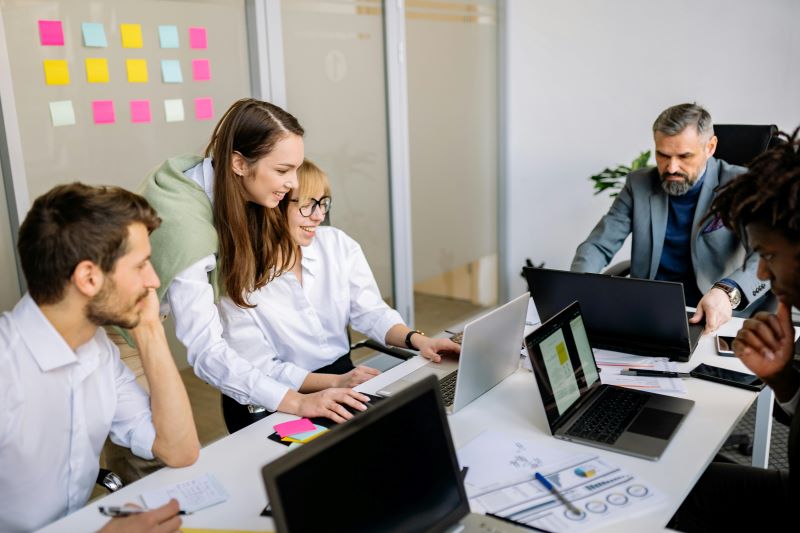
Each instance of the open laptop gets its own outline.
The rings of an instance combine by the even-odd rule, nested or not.
[[[620,387],[600,384],[599,373],[578,302],[574,302],[526,337],[526,344],[551,432],[554,437],[652,460],[658,459],[693,406],[695,401]]]
[[[413,383],[433,374],[439,378],[448,414],[456,412],[492,388],[519,368],[520,352],[520,344],[523,337],[529,294],[525,293],[517,298],[469,323],[464,328],[459,359],[443,357],[440,363],[430,362],[378,391],[377,396],[389,397]]]
[[[524,272],[533,299],[542,321],[549,319],[573,301],[580,302],[593,347],[638,354],[667,356],[672,360],[685,362],[690,359],[704,328],[703,324],[689,324],[685,304],[683,289],[680,283],[555,270],[525,267]]]
[[[438,532],[457,527],[462,531],[522,532],[522,528],[487,516],[469,513],[469,506],[436,378],[429,376],[346,423],[335,427],[327,434],[287,454],[262,468],[262,473],[277,531],[289,533],[315,531],[338,532]]]

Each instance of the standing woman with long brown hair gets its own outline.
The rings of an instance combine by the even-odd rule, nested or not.
[[[304,158],[303,129],[294,116],[273,104],[253,99],[242,99],[233,104],[216,126],[204,157],[188,156],[169,159],[146,179],[142,193],[163,219],[161,227],[152,234],[152,262],[161,280],[159,295],[163,313],[173,313],[177,338],[187,347],[189,361],[198,377],[220,389],[223,394],[223,412],[229,429],[240,426],[230,422],[242,412],[264,416],[275,410],[305,416],[323,416],[339,421],[352,417],[341,403],[362,410],[367,397],[345,388],[333,388],[310,394],[303,394],[276,380],[232,349],[222,337],[222,327],[216,303],[222,293],[238,305],[247,308],[246,294],[261,287],[291,267],[294,262],[292,241],[285,220],[276,208],[283,197],[298,185],[296,173]],[[350,388],[370,377],[357,369],[343,383]]]

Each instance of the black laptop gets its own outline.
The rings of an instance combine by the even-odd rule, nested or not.
[[[462,531],[520,532],[525,530],[515,525],[480,514],[471,514],[436,377],[430,376],[398,392],[351,420],[334,428],[328,433],[266,465],[262,472],[277,532],[438,532],[456,528]]]
[[[575,300],[580,303],[590,338],[594,347],[636,354],[668,357],[672,360],[684,362],[689,360],[698,342],[705,324],[689,324],[688,319],[693,313],[686,313],[683,289],[680,283],[537,268],[525,267],[524,272],[530,292],[543,323]]]
[[[658,459],[695,403],[691,400],[652,393],[639,390],[601,384],[599,373],[578,302],[574,302],[526,337],[526,344],[551,432],[554,437],[653,460]]]

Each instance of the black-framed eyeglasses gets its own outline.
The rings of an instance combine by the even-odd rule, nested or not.
[[[318,206],[319,207],[321,214],[325,215],[330,211],[332,200],[329,196],[324,196],[318,200],[313,198],[310,198],[307,203],[299,207],[300,214],[305,217],[310,217]],[[299,203],[299,199],[290,199],[290,202]]]

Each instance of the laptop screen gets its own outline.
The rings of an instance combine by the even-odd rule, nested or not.
[[[526,345],[542,398],[546,413],[551,429],[569,414],[580,398],[599,382],[599,374],[578,302],[574,302],[526,337]]]
[[[664,351],[689,351],[689,335],[682,287],[679,283],[609,276],[600,274],[583,273],[526,267],[524,271],[530,291],[542,321],[547,320],[576,300],[580,302],[590,337],[596,346],[635,352],[643,349],[657,347]]]
[[[377,532],[444,531],[470,511],[436,379],[429,377],[373,407],[348,422],[266,466],[263,472],[278,531],[300,532],[309,531],[372,531]]]

